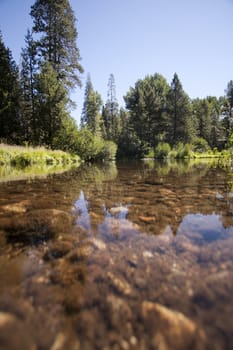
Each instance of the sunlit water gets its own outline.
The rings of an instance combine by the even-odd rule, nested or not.
[[[102,166],[84,165],[75,170],[58,175],[51,175],[45,179],[31,179],[0,183],[0,349],[163,349],[232,349],[233,333],[233,173],[230,165],[223,167],[216,163],[161,163],[148,162],[108,164]]]

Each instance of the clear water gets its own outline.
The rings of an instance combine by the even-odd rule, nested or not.
[[[233,176],[231,166],[221,166],[217,163],[177,163],[134,162],[118,164],[84,165],[76,170],[39,179],[4,182],[0,183],[0,348],[8,349],[24,349],[232,349],[233,331]]]

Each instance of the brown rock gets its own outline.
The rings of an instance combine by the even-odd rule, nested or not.
[[[111,320],[112,325],[118,328],[120,324],[121,326],[122,320],[126,321],[127,320],[128,321],[132,319],[132,311],[129,306],[127,302],[123,299],[110,294],[107,298],[107,302],[109,307],[109,316]]]
[[[17,203],[14,203],[1,206],[1,209],[3,209],[3,211],[7,213],[11,213],[18,214],[25,213],[30,206],[31,205],[30,201],[26,200],[24,200]]]
[[[152,334],[153,340],[153,347],[166,350],[174,349],[173,350],[184,350],[192,348],[192,349],[199,350],[205,349],[205,342],[206,338],[204,332],[198,328],[196,324],[191,320],[185,316],[181,313],[167,308],[159,304],[150,302],[145,300],[142,304],[142,315],[145,325]]]
[[[66,349],[73,350],[79,350],[80,348],[80,344],[78,340],[78,339],[75,338],[73,334],[72,334],[61,332],[59,333],[58,333],[50,350],[68,350]]]
[[[56,234],[68,231],[70,229],[72,221],[71,216],[66,212],[54,209],[45,209],[39,210],[39,209],[28,212],[24,215],[19,215],[9,218],[5,218],[1,220],[0,225],[0,230],[2,229],[7,233],[8,239],[12,237],[20,241],[29,238],[33,238],[37,239],[54,237]]]
[[[36,350],[36,346],[31,338],[26,326],[12,314],[4,312],[0,312],[0,349],[15,350],[21,349],[28,350]]]
[[[156,221],[156,219],[153,215],[152,217],[139,216],[139,220],[142,222],[147,223],[152,223]]]
[[[73,246],[71,242],[61,241],[56,241],[50,243],[44,257],[45,260],[57,259],[62,257],[69,253],[73,248]]]
[[[107,275],[113,286],[117,291],[118,292],[124,295],[131,295],[133,291],[129,284],[121,277],[121,278],[117,276],[110,272],[108,272]]]

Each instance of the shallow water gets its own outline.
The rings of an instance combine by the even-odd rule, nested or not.
[[[233,332],[233,173],[230,166],[221,166],[217,163],[209,164],[135,162],[97,166],[84,165],[75,170],[43,179],[3,182],[0,186],[0,349],[142,349],[232,349]]]

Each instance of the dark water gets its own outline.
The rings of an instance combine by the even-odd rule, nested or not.
[[[126,164],[95,166],[84,165],[76,170],[57,175],[51,175],[45,179],[22,180],[0,183],[0,349],[49,349],[53,350],[70,349],[115,349],[160,349],[233,349],[233,172],[230,166],[220,166],[216,163],[191,164],[177,163],[169,164],[142,162]]]

